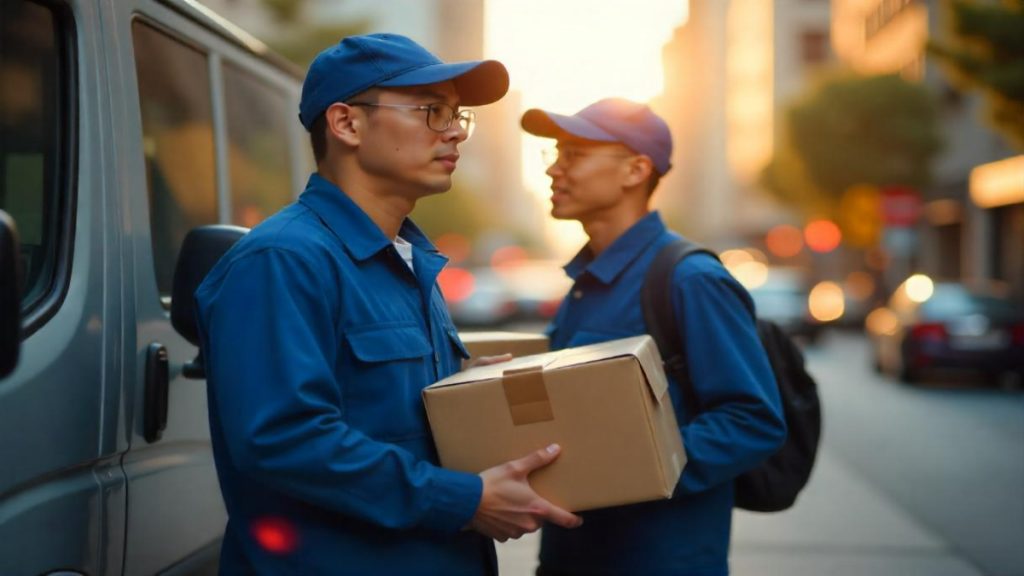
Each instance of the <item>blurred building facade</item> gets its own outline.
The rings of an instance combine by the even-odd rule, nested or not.
[[[776,223],[794,222],[796,217],[774,202],[757,184],[759,173],[770,160],[779,138],[784,104],[805,89],[812,76],[832,60],[829,38],[829,4],[827,0],[690,0],[689,18],[664,48],[665,90],[651,105],[668,120],[674,139],[673,170],[667,175],[655,200],[658,207],[687,234],[718,247],[744,243],[761,235]]]
[[[485,51],[485,0],[307,0],[298,3],[297,24],[313,22],[329,26],[349,22],[362,23],[368,32],[391,32],[409,36],[446,61],[482,59]],[[528,231],[536,228],[541,209],[524,190],[521,173],[518,94],[511,92],[499,102],[476,110],[478,129],[471,140],[460,149],[461,157],[454,181],[461,191],[478,196],[482,204],[499,216],[497,220],[511,230]],[[210,8],[261,38],[273,38],[280,26],[259,0],[203,0]]]
[[[917,237],[912,255],[915,268],[937,277],[979,279],[992,278],[1008,282],[1020,297],[1024,297],[1024,171],[1020,172],[1018,191],[1004,196],[993,205],[981,205],[970,196],[970,176],[975,167],[1014,155],[1009,147],[982,119],[983,100],[975,93],[962,93],[951,86],[937,63],[926,56],[925,45],[929,38],[943,39],[950,29],[950,14],[939,0],[832,0],[832,30],[834,49],[839,59],[856,71],[866,74],[900,73],[906,79],[923,83],[937,98],[945,147],[934,167],[934,182],[920,193],[924,203],[921,220],[916,227]]]

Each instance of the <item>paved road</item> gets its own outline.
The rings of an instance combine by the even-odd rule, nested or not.
[[[819,349],[809,352],[809,362],[822,384],[822,392],[827,407],[826,440],[830,448],[854,470],[990,575],[1024,576],[1024,394],[1017,390],[1002,390],[992,383],[957,375],[939,376],[923,386],[905,386],[888,377],[878,377],[869,370],[867,345],[862,338],[840,333]]]
[[[865,342],[854,334],[831,334],[820,347],[808,350],[808,364],[820,383],[826,414],[824,443],[812,481],[794,508],[781,514],[764,515],[736,512],[731,562],[733,575],[817,575],[1024,576],[1024,394],[993,389],[966,389],[947,378],[941,386],[906,387],[869,371]],[[503,576],[531,575],[535,565],[537,538],[531,535],[498,548]]]

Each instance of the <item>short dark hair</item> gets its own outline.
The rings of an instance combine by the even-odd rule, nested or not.
[[[658,185],[662,176],[662,175],[658,173],[652,169],[651,175],[648,180],[648,188],[647,193],[649,198],[651,196]]]
[[[310,139],[315,161],[318,164],[322,162],[326,155],[326,116],[322,113],[312,123],[310,129]]]

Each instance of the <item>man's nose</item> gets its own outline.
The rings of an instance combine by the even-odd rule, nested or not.
[[[449,127],[442,134],[443,141],[450,141],[454,140],[458,142],[462,142],[468,139],[469,135],[469,131],[458,121],[453,121]]]

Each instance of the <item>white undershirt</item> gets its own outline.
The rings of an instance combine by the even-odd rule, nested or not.
[[[410,270],[414,272],[413,261],[413,246],[408,242],[399,236],[396,236],[393,244],[397,251],[409,268]]]

